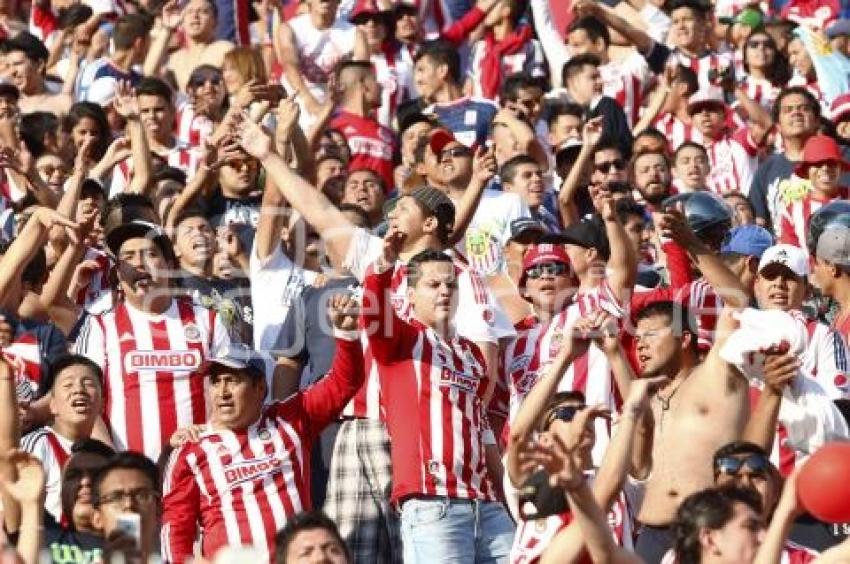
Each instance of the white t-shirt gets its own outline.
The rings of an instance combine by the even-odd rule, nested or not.
[[[291,259],[284,254],[279,244],[276,249],[264,260],[260,260],[256,252],[256,247],[252,250],[250,258],[250,271],[251,297],[254,316],[253,331],[254,349],[267,352],[272,350],[284,325],[293,301],[301,292],[306,285],[312,284],[316,277],[316,273],[308,271],[293,263]]]
[[[468,261],[471,268],[484,277],[504,269],[503,249],[510,237],[510,225],[512,221],[525,217],[531,217],[531,213],[527,205],[518,194],[485,189],[471,222],[465,233],[463,241],[458,243],[456,248]]]

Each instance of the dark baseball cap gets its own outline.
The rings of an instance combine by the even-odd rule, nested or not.
[[[170,240],[164,230],[158,225],[146,221],[138,220],[135,220],[119,225],[112,229],[106,234],[105,239],[107,249],[111,252],[114,257],[118,256],[120,248],[127,240],[135,238],[150,238],[158,245],[165,256],[170,259],[174,259],[174,251]]]
[[[563,244],[571,244],[586,248],[591,248],[596,249],[601,256],[607,260],[610,255],[610,249],[608,239],[600,218],[595,216],[569,226],[559,233],[547,235],[545,238],[548,242],[555,242]]]
[[[522,217],[511,222],[509,227],[510,231],[510,239],[512,240],[522,236],[541,236],[546,233],[546,230],[542,224],[536,220],[530,217]]]

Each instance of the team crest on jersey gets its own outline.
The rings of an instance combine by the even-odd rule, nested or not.
[[[531,360],[531,355],[521,355],[514,357],[509,366],[508,372],[513,373],[521,370],[525,370],[529,364]]]
[[[266,429],[261,429],[258,434],[258,436],[261,440],[266,441],[267,441],[271,440],[271,436],[270,432]]]
[[[175,351],[171,350],[135,350],[127,353],[124,359],[125,371],[129,373],[144,370],[151,370],[171,372],[194,371],[200,367],[202,360],[200,352],[196,350]]]
[[[550,342],[549,349],[550,356],[556,356],[561,347],[564,337],[563,333],[561,331],[557,331],[552,334]]]
[[[434,460],[430,460],[427,465],[428,473],[436,478],[440,477],[443,469],[443,465],[440,461]]]
[[[200,341],[201,337],[201,333],[199,328],[195,323],[190,323],[184,327],[184,335],[187,341]]]

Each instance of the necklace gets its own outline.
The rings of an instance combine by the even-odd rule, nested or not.
[[[655,396],[661,405],[661,412],[659,420],[659,428],[663,428],[664,417],[666,413],[670,408],[670,404],[674,396],[675,396],[682,384],[683,380],[680,381],[673,390],[670,394],[665,397],[660,394],[660,390],[656,390]]]

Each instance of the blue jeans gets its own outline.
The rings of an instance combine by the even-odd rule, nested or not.
[[[401,532],[405,564],[467,563],[508,563],[515,525],[502,505],[497,502],[474,501],[444,498],[422,499],[413,498],[404,502],[401,507]]]

